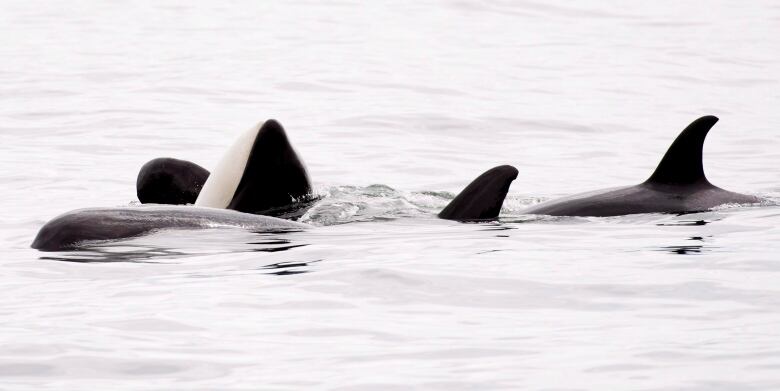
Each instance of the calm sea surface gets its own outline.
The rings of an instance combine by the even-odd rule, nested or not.
[[[780,119],[780,3],[773,1],[588,1],[512,1],[276,2],[240,1],[56,2],[5,0],[0,9],[0,389],[17,390],[255,390],[409,390],[610,390],[780,390],[780,206]],[[74,208],[127,205],[135,201],[135,177],[142,163],[159,156],[183,157],[211,169],[239,133],[267,117],[282,121],[323,199],[302,219],[316,228],[287,234],[254,234],[235,230],[172,231],[80,252],[42,253],[28,248],[37,231],[48,219]],[[721,118],[705,144],[705,167],[711,181],[727,189],[769,197],[768,206],[727,208],[691,215],[639,215],[611,218],[543,218],[519,214],[525,206],[553,197],[610,186],[635,184],[648,177],[673,139],[692,120],[708,113]],[[520,170],[498,223],[468,224],[438,220],[434,214],[484,169],[510,163]]]

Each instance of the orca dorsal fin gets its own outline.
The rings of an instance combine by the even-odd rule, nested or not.
[[[682,131],[669,148],[654,172],[645,183],[681,185],[698,183],[707,181],[704,172],[702,162],[702,153],[704,141],[709,131],[719,119],[714,116],[708,115],[695,120]]]
[[[468,220],[491,219],[497,218],[511,184],[518,174],[518,170],[508,164],[490,169],[475,179],[444,208],[438,215],[441,219],[458,220]]]

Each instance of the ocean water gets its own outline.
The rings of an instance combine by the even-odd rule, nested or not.
[[[225,1],[53,2],[4,0],[0,10],[0,389],[299,390],[520,390],[780,390],[780,234],[780,4],[774,1],[644,2],[604,1],[505,1],[285,2]],[[44,253],[28,248],[38,229],[50,218],[75,208],[133,204],[137,170],[150,158],[168,156],[191,160],[211,169],[242,130],[270,117],[284,124],[322,199],[302,219],[315,227],[301,232],[257,234],[235,230],[171,231],[76,252]],[[604,218],[549,218],[519,214],[525,206],[560,195],[644,181],[681,128],[706,113],[721,117],[705,143],[705,169],[711,182],[728,189],[767,197],[767,205],[725,208],[682,216],[657,214]],[[512,164],[520,170],[498,222],[466,224],[435,219],[436,212],[474,177],[498,164]]]

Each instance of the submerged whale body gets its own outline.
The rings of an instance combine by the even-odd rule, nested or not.
[[[310,226],[304,224],[268,216],[248,214],[229,210],[188,206],[167,206],[146,206],[115,208],[92,208],[75,210],[56,217],[45,224],[39,231],[30,247],[43,251],[58,251],[78,248],[82,244],[101,241],[126,239],[140,236],[164,229],[191,229],[229,227],[250,230],[255,232],[304,229]]]
[[[642,213],[680,213],[704,211],[723,204],[745,204],[761,202],[759,197],[731,192],[715,186],[708,181],[703,171],[702,158],[703,143],[709,131],[719,119],[713,116],[705,116],[696,120],[683,130],[668,150],[653,174],[644,182],[638,185],[594,191],[544,202],[521,211],[524,214],[538,214],[558,216],[612,216]]]

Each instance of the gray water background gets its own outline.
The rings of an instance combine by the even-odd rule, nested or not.
[[[523,207],[553,196],[644,181],[681,128],[705,113],[721,117],[705,144],[705,170],[713,184],[778,200],[780,151],[780,4],[774,1],[595,1],[199,2],[56,2],[5,0],[0,8],[0,390],[68,389],[304,389],[765,390],[780,389],[780,209],[776,206],[729,208],[692,215],[640,215],[611,218],[540,218],[518,214]],[[317,228],[279,235],[222,230],[166,232],[80,253],[43,253],[27,248],[39,227],[50,218],[74,208],[126,205],[134,201],[135,174],[145,161],[161,155],[192,160],[210,169],[239,132],[268,117],[282,121],[323,199],[303,219]],[[498,223],[466,224],[438,220],[433,215],[472,178],[498,164],[512,164],[520,170]]]

